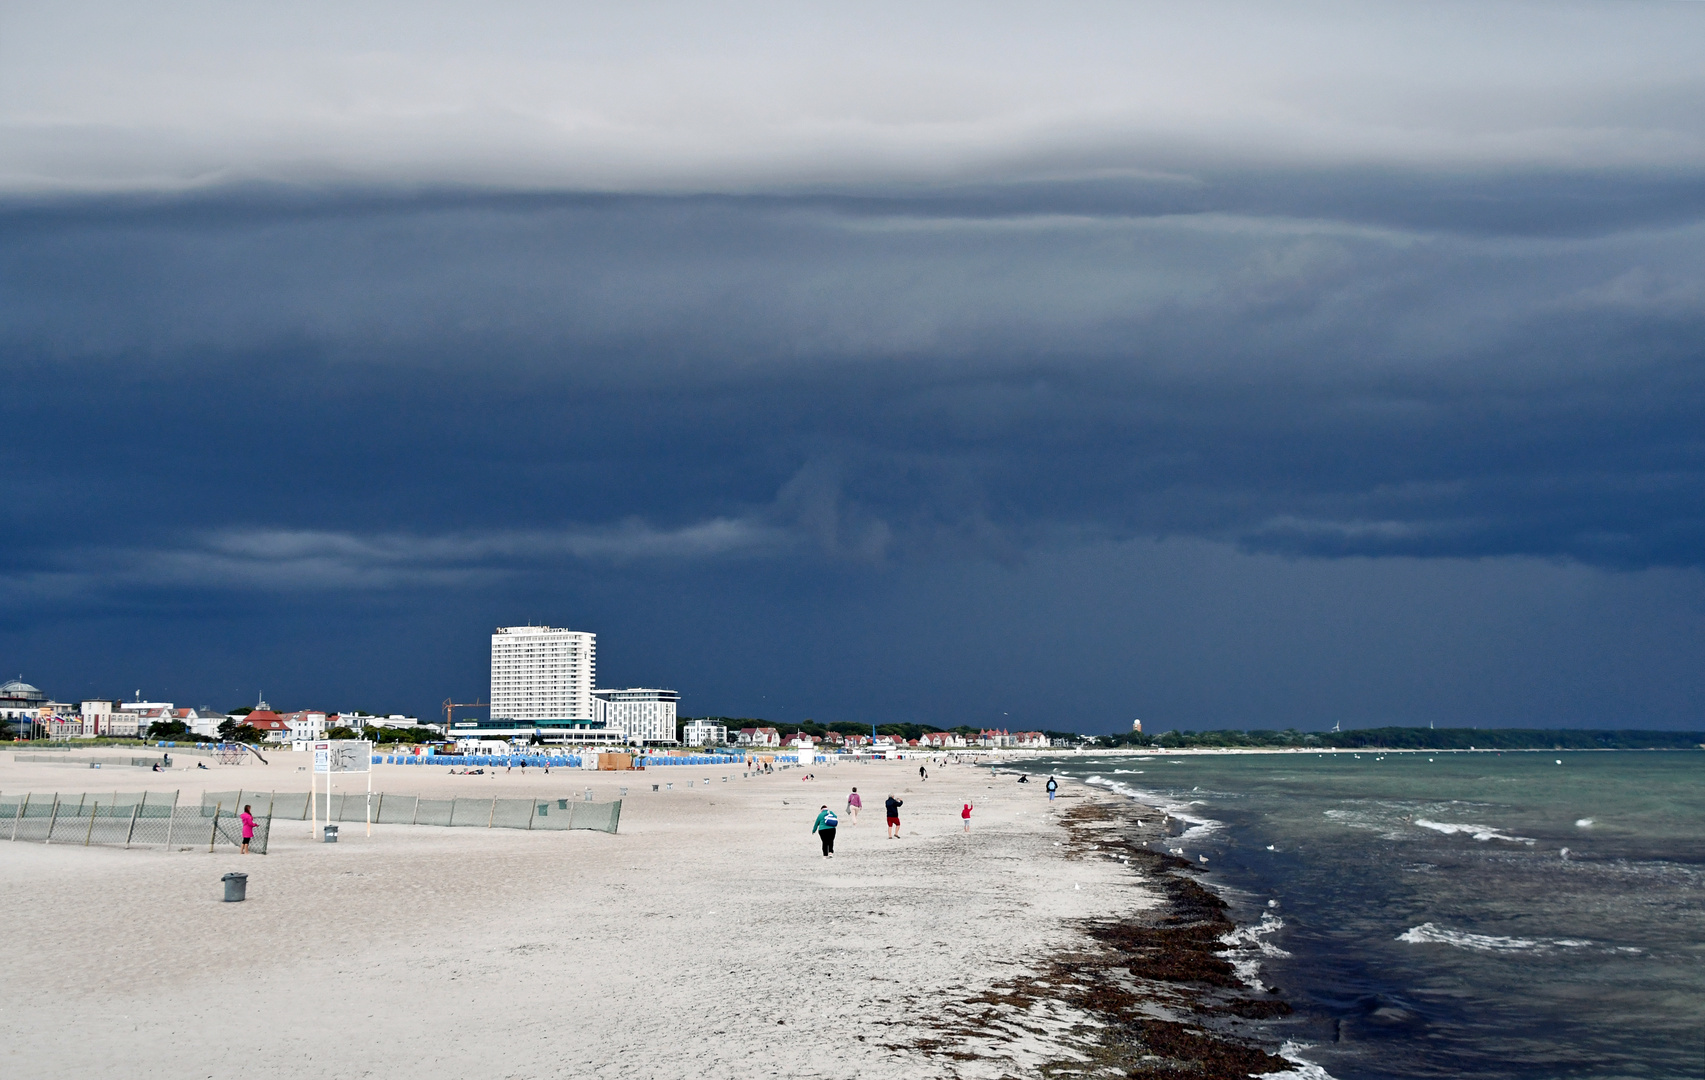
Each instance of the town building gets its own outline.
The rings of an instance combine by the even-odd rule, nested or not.
[[[687,721],[683,728],[682,743],[688,746],[718,746],[728,743],[728,726],[705,719]]]
[[[283,742],[290,738],[290,726],[283,716],[267,707],[267,703],[262,700],[257,708],[249,712],[242,720],[242,724],[262,733],[268,742]]]
[[[290,741],[304,741],[321,740],[325,738],[328,725],[328,715],[321,711],[304,710],[281,715],[287,729],[286,739]]]
[[[175,717],[186,725],[195,737],[211,740],[218,738],[219,727],[230,718],[227,714],[204,707],[173,710]]]
[[[366,727],[389,728],[409,728],[425,726],[438,731],[442,725],[421,725],[417,717],[395,714],[380,716],[354,712],[344,712],[336,715],[330,722],[335,726],[345,726],[358,730]]]
[[[47,695],[38,688],[23,681],[21,674],[17,679],[0,684],[0,720],[33,722],[47,703]]]
[[[593,691],[596,725],[607,731],[620,731],[627,742],[637,745],[671,745],[675,743],[679,694],[674,690],[639,688],[623,689],[601,689]]]
[[[123,704],[120,709],[114,712],[112,722],[115,726],[121,724],[132,726],[139,737],[145,737],[153,725],[159,723],[166,723],[176,719],[176,710],[168,703],[152,703],[132,702]]]
[[[781,737],[778,730],[772,727],[752,727],[740,729],[736,741],[738,745],[760,748],[779,748],[781,744]]]

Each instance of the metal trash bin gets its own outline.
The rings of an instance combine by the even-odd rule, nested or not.
[[[224,902],[243,902],[246,898],[246,883],[248,874],[233,872],[224,875],[221,879],[224,885]]]
[[[334,843],[338,842],[338,825],[326,825],[324,828],[323,842],[328,843]]]

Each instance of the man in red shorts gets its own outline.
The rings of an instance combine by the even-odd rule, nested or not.
[[[888,831],[888,838],[898,839],[900,827],[899,809],[903,804],[903,800],[899,800],[891,794],[885,801]]]

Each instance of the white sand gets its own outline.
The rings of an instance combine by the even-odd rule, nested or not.
[[[1066,861],[1057,814],[1077,799],[1048,803],[1040,784],[1016,785],[969,766],[944,766],[920,783],[914,763],[819,766],[815,783],[792,771],[743,780],[737,767],[678,767],[620,774],[559,770],[461,778],[440,767],[376,766],[374,788],[408,794],[564,797],[593,786],[601,800],[628,786],[619,835],[398,826],[344,827],[340,844],[311,843],[306,823],[277,821],[266,857],[0,843],[0,908],[13,922],[0,970],[7,993],[0,1072],[9,1077],[555,1077],[898,1077],[1023,1074],[1055,1048],[995,1030],[984,1047],[1008,1060],[959,1062],[905,1048],[931,1032],[920,1022],[1077,939],[1070,920],[1126,912],[1149,901],[1130,873],[1095,861]],[[0,791],[185,790],[306,789],[305,755],[281,753],[272,764],[168,772],[16,763],[0,752]],[[854,784],[867,802],[860,824],[841,826],[835,860],[824,860],[809,827],[821,802],[841,811]],[[903,840],[886,840],[880,802],[891,790],[905,799]],[[221,904],[220,875],[237,868],[250,874],[247,903]],[[974,801],[973,834],[962,835],[959,807]],[[651,794],[652,783],[674,782],[674,792]]]

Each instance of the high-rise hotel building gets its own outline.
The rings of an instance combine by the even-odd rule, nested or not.
[[[595,720],[594,690],[596,634],[542,626],[499,627],[492,636],[490,716],[494,726],[502,721],[545,728],[589,725]]]

